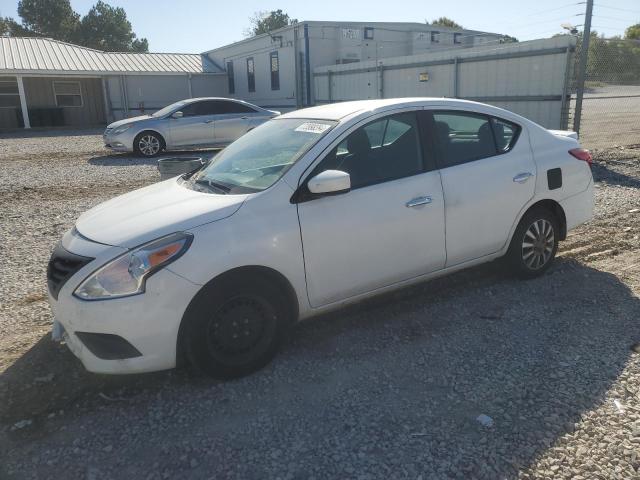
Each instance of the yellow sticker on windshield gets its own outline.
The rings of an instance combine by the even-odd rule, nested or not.
[[[294,131],[320,134],[330,128],[330,125],[326,124],[311,122],[305,122],[295,129]]]

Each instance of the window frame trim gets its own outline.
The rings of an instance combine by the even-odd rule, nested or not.
[[[52,80],[52,86],[56,107],[61,108],[80,108],[84,107],[84,97],[82,93],[82,84],[80,81],[70,80]],[[56,92],[56,85],[61,83],[72,84],[77,84],[78,86],[79,94],[75,94],[59,93]],[[58,96],[80,96],[80,105],[59,105],[58,100]]]
[[[523,129],[522,125],[507,119],[486,113],[469,110],[443,109],[430,108],[424,111],[431,117],[433,129],[431,130],[435,148],[434,153],[438,170],[443,170],[467,164],[481,160],[495,157],[509,153],[512,151],[520,137],[520,135]],[[492,155],[479,156],[454,165],[446,165],[443,159],[444,157],[442,147],[435,132],[435,114],[443,114],[466,115],[480,117],[485,117],[488,121],[491,131],[496,153]],[[517,129],[509,145],[508,149],[504,151],[500,151],[497,144],[494,124],[494,120],[499,120],[509,124],[515,125]]]

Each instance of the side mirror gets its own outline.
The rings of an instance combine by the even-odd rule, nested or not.
[[[309,190],[313,194],[335,194],[348,192],[351,188],[350,175],[344,171],[334,170],[327,170],[320,173],[308,181],[307,185]]]
[[[178,119],[182,118],[183,116],[183,112],[181,111],[175,111],[171,116],[171,118]]]

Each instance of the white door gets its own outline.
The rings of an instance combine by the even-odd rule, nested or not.
[[[506,244],[512,226],[522,208],[534,195],[536,167],[525,131],[513,123],[467,112],[433,112],[436,134],[440,149],[440,164],[445,203],[447,266],[451,266],[498,252]]]
[[[297,204],[302,238],[309,299],[312,306],[316,307],[337,301],[443,268],[445,262],[444,207],[440,176],[437,170],[425,172],[415,111],[386,117],[375,121],[353,132],[318,165],[307,179],[325,170],[341,170],[350,174],[352,189],[348,193],[311,199]]]
[[[169,126],[169,131],[171,147],[192,146],[204,146],[212,143],[214,136],[214,128],[215,112],[211,111],[211,106],[209,101],[192,102],[180,110],[183,114],[183,118],[168,118]]]

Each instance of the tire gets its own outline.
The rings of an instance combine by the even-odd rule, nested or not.
[[[232,275],[219,282],[205,286],[190,305],[185,316],[186,325],[185,348],[190,363],[198,370],[218,379],[233,379],[253,373],[268,364],[279,351],[292,320],[291,313],[286,296],[271,279],[256,276],[249,278],[245,276]]]
[[[149,131],[145,131],[137,135],[134,140],[134,150],[137,155],[149,158],[153,157],[160,153],[166,146],[164,139],[157,133]]]
[[[531,210],[525,214],[519,223],[513,236],[506,258],[511,270],[518,276],[525,279],[534,278],[540,276],[553,264],[557,252],[560,233],[559,222],[555,215],[546,209],[540,207]]]

